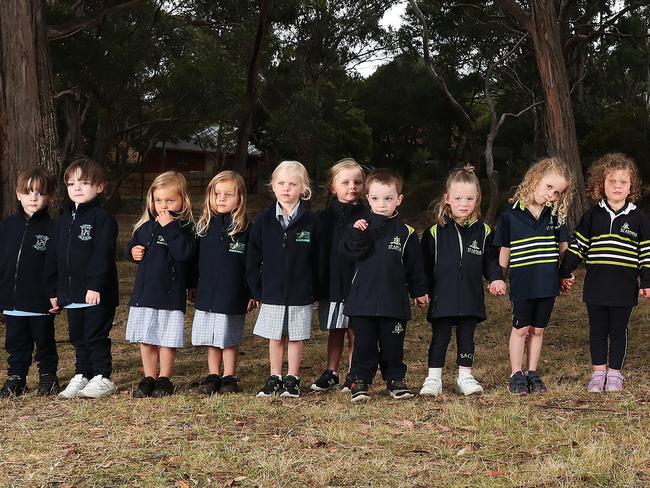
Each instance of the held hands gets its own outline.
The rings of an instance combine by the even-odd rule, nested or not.
[[[256,308],[258,308],[260,302],[255,300],[251,298],[252,299],[249,299],[247,306],[247,312],[250,312]]]
[[[141,245],[137,245],[131,248],[131,254],[134,261],[140,261],[143,259],[145,252],[145,247]]]
[[[576,282],[576,278],[572,273],[570,278],[566,278],[560,279],[560,290],[563,292],[569,292]]]
[[[368,223],[365,219],[358,219],[353,225],[353,227],[359,230],[364,231],[367,229],[369,224]]]
[[[418,297],[413,299],[413,304],[422,309],[428,307],[429,303],[429,298],[428,294],[423,295],[425,296]]]
[[[88,290],[85,299],[86,304],[96,305],[100,304],[100,293],[92,290]]]
[[[502,280],[494,280],[489,284],[488,289],[489,293],[496,296],[501,296],[506,294],[506,285],[504,281]]]
[[[161,226],[164,227],[168,224],[174,221],[174,218],[168,210],[160,210],[156,219]]]
[[[58,305],[58,301],[56,297],[49,299],[52,307],[53,308],[49,309],[49,313],[53,314],[57,314],[61,311],[61,307]]]
[[[639,296],[642,296],[646,298],[650,298],[650,288],[641,288],[639,291]]]

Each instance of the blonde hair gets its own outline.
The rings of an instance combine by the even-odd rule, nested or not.
[[[190,198],[186,179],[182,174],[175,171],[167,171],[157,176],[153,181],[146,195],[146,205],[142,215],[134,226],[133,233],[152,218],[158,217],[155,211],[154,193],[156,190],[164,188],[172,188],[180,195],[182,202],[182,206],[177,219],[193,222],[193,218]]]
[[[587,186],[589,194],[594,200],[600,200],[606,198],[604,187],[605,179],[610,172],[618,170],[627,170],[630,174],[630,192],[627,198],[628,201],[635,202],[639,200],[641,196],[641,179],[639,173],[638,167],[633,159],[621,153],[608,153],[593,162],[588,171]]]
[[[300,162],[291,160],[283,161],[276,167],[271,176],[270,186],[272,187],[273,183],[281,172],[286,172],[298,176],[302,190],[301,189],[300,199],[305,200],[309,200],[312,195],[312,191],[310,187],[310,182],[308,173],[305,167]]]
[[[479,179],[476,175],[474,166],[468,164],[462,167],[452,170],[447,178],[445,185],[445,192],[437,204],[434,214],[436,218],[437,223],[442,226],[446,226],[446,221],[445,217],[449,216],[453,218],[450,205],[445,202],[445,196],[449,195],[452,184],[457,183],[466,183],[475,185],[477,193],[477,198],[474,211],[470,217],[470,220],[475,220],[480,216],[481,198],[481,191]]]
[[[541,160],[533,164],[526,173],[522,181],[517,187],[513,196],[509,200],[510,204],[519,201],[525,206],[534,200],[534,193],[541,180],[546,176],[554,173],[564,178],[567,183],[567,187],[558,200],[552,204],[552,214],[557,216],[560,223],[565,223],[567,218],[569,207],[574,191],[574,179],[567,165],[562,162],[558,157],[549,157]]]
[[[362,182],[366,181],[365,180],[365,174],[362,168],[357,161],[351,158],[345,158],[338,161],[330,168],[328,172],[328,176],[326,186],[328,193],[332,193],[335,180],[338,175],[341,171],[351,169],[355,169],[359,170],[362,176]]]
[[[203,237],[207,232],[212,216],[217,215],[217,199],[215,189],[217,184],[225,182],[233,182],[235,186],[235,197],[238,203],[232,213],[232,222],[229,230],[228,235],[232,236],[245,230],[248,225],[248,219],[246,213],[246,205],[247,199],[246,186],[243,177],[234,171],[227,170],[219,173],[211,179],[206,189],[204,205],[201,216],[196,227],[196,234]]]

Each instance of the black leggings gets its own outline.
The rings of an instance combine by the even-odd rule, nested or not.
[[[446,353],[451,337],[453,325],[456,325],[457,351],[457,365],[465,367],[471,367],[473,363],[475,347],[474,340],[474,332],[479,319],[475,317],[445,317],[434,319],[431,324],[432,328],[432,338],[429,350],[428,368],[440,368],[444,366]]]
[[[622,369],[627,349],[627,327],[633,307],[618,307],[602,306],[587,304],[587,308],[590,326],[589,337],[592,365],[607,365],[612,369],[618,370]],[[609,351],[609,362],[608,359],[608,349]]]

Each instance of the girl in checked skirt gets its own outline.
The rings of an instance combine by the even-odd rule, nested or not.
[[[134,289],[129,303],[130,307],[126,332],[126,340],[139,343],[145,377],[132,392],[134,397],[161,397],[173,394],[171,378],[177,348],[183,347],[184,333],[184,317],[187,295],[187,289],[196,252],[196,243],[190,199],[186,180],[182,174],[170,170],[156,177],[147,193],[145,211],[134,227],[133,236],[127,246],[128,254],[138,265]],[[161,364],[159,374],[157,368],[158,358]]]
[[[244,330],[246,312],[255,307],[245,280],[246,257],[250,228],[246,213],[246,187],[242,176],[232,171],[223,171],[215,176],[208,184],[203,212],[197,225],[199,262],[194,321],[192,328],[192,343],[196,346],[207,346],[208,375],[199,388],[200,392],[209,395],[214,394],[236,393],[240,391],[236,374],[238,353]],[[221,365],[224,373],[221,377]]]
[[[253,333],[269,340],[270,375],[259,392],[258,397],[278,396],[298,397],[300,389],[299,369],[304,349],[303,341],[310,338],[312,307],[316,295],[318,256],[317,217],[301,202],[311,197],[308,174],[304,166],[296,161],[283,161],[272,174],[271,186],[277,201],[272,206],[261,211],[256,219],[251,232],[247,260],[247,280],[253,297],[261,306]],[[283,379],[282,372],[285,342],[288,349],[288,373]]]

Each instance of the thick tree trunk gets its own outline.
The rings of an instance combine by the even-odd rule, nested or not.
[[[17,173],[39,164],[46,167],[58,178],[61,173],[61,167],[52,98],[52,81],[43,4],[41,0],[26,1],[22,0],[1,0],[0,5],[0,156],[2,215],[6,216],[15,209],[15,186]]]
[[[271,15],[273,6],[273,0],[261,0],[257,33],[252,51],[247,74],[246,92],[245,93],[239,127],[237,148],[235,161],[232,169],[245,176],[248,160],[248,149],[250,137],[253,127],[254,106],[257,94],[257,87],[261,61],[261,54],[270,26]]]

